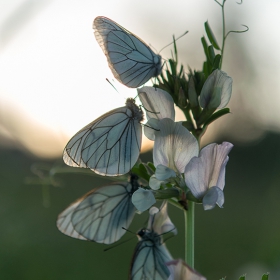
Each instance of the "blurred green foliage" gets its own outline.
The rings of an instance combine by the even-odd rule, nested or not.
[[[127,279],[131,258],[138,238],[129,232],[120,240],[133,239],[123,244],[106,252],[102,251],[109,246],[78,240],[66,236],[57,230],[56,225],[57,215],[75,200],[93,188],[112,182],[103,178],[79,174],[55,175],[55,185],[26,184],[24,179],[34,176],[30,169],[31,165],[40,160],[14,150],[0,150],[0,219],[1,223],[0,238],[0,279],[41,280],[51,280],[66,279],[70,280],[85,279]],[[272,271],[280,270],[280,224],[279,220],[280,206],[279,200],[280,168],[280,135],[269,134],[261,142],[240,146],[236,145],[230,154],[230,160],[227,166],[224,209],[215,208],[211,211],[204,211],[199,204],[196,208],[195,267],[202,274],[206,276],[208,280],[217,280],[226,276],[227,280],[236,280],[240,275],[236,276],[236,269],[252,262],[263,264]],[[170,215],[178,230],[179,234],[166,242],[174,258],[184,257],[183,248],[176,246],[183,243],[183,216],[181,212],[170,205]],[[145,225],[148,216],[146,212],[135,218],[130,230],[134,232]],[[144,162],[152,160],[151,153],[140,155]],[[268,280],[278,280],[277,276],[271,273]],[[64,167],[62,160],[57,163]],[[49,201],[46,205],[46,194]],[[261,273],[258,279],[262,279]],[[48,164],[53,165],[53,161]]]

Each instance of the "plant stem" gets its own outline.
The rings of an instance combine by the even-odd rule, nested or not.
[[[186,211],[184,211],[185,225],[185,260],[188,265],[193,268],[194,268],[194,215],[195,207],[195,203],[196,202],[188,201],[188,210]]]
[[[226,33],[225,28],[225,18],[224,7],[226,0],[223,0],[223,4],[221,5],[222,9],[222,17],[223,33],[223,39],[222,44],[221,55],[220,66],[220,70],[222,67],[222,65],[224,53],[225,44],[226,36],[225,31]]]

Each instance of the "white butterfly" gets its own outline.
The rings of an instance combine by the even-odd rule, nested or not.
[[[95,37],[107,58],[110,69],[117,80],[128,87],[135,88],[140,86],[147,82],[150,78],[158,76],[161,72],[162,68],[161,61],[161,56],[154,53],[149,46],[142,41],[141,39],[118,24],[110,19],[105,17],[99,16],[94,19],[93,26]]]
[[[116,176],[128,173],[136,162],[139,156],[142,138],[142,127],[140,123],[143,119],[143,111],[135,103],[135,99],[129,98],[126,101],[126,106],[118,108],[108,112],[92,122],[75,134],[67,144],[64,150],[63,157],[64,161],[68,166],[89,168],[99,174],[107,176]]]
[[[142,280],[146,279],[153,280],[167,280],[170,274],[169,270],[165,263],[172,260],[172,257],[168,251],[162,240],[161,234],[172,231],[176,234],[176,229],[170,220],[167,215],[167,204],[165,201],[160,211],[155,214],[155,209],[159,210],[153,206],[150,210],[150,215],[149,224],[147,229],[142,229],[138,232],[138,236],[140,240],[137,245],[133,255],[132,264],[130,270],[130,275],[129,279],[134,280]]]
[[[131,223],[135,213],[136,209],[131,201],[131,196],[139,187],[137,175],[131,175],[130,183],[126,182],[116,183],[94,189],[76,201],[68,207],[58,216],[57,223],[58,229],[65,234],[74,238],[94,241],[99,243],[110,244],[119,240],[126,232],[123,228],[128,228]]]

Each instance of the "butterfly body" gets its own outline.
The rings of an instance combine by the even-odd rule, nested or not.
[[[89,168],[101,175],[110,176],[116,176],[128,173],[136,162],[139,156],[142,138],[142,127],[140,123],[143,119],[143,111],[135,103],[134,99],[128,98],[126,102],[126,106],[118,108],[106,113],[86,126],[74,135],[67,144],[64,150],[63,157],[64,161],[68,166]]]
[[[108,64],[113,74],[118,81],[129,87],[135,88],[140,86],[147,82],[150,78],[158,76],[161,72],[162,69],[161,56],[154,53],[148,45],[135,35],[110,19],[105,17],[100,16],[95,18],[93,24],[94,34],[99,44],[107,58]]]

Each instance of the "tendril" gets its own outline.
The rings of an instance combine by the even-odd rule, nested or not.
[[[232,33],[244,33],[248,31],[249,31],[249,27],[246,25],[241,25],[247,29],[243,30],[232,30],[226,33],[228,34],[225,35],[225,40],[229,34]]]

